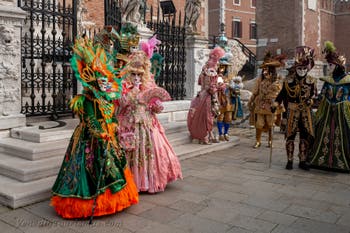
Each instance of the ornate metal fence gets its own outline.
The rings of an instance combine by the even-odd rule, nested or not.
[[[22,113],[28,116],[46,115],[50,115],[55,119],[59,114],[70,113],[68,103],[69,99],[77,93],[76,81],[70,67],[69,60],[72,54],[71,47],[77,32],[77,24],[76,9],[77,5],[76,0],[19,0],[17,5],[27,12],[27,17],[24,25],[22,29],[22,70],[21,74],[22,96]]]
[[[106,0],[104,1],[105,15],[105,25],[111,25],[115,26],[117,30],[119,30],[121,26],[121,16],[120,7],[121,1],[119,0]]]
[[[178,19],[177,19],[176,15],[166,18],[163,16],[161,17],[158,12],[157,16],[157,20],[150,20],[146,23],[148,28],[154,31],[154,34],[157,34],[157,38],[162,42],[159,48],[159,52],[164,58],[164,62],[162,70],[160,75],[155,82],[160,86],[166,89],[174,100],[179,100],[183,99],[186,95],[185,85],[186,77],[185,64],[186,60],[185,43],[185,38],[186,34],[181,15],[180,13]],[[150,15],[151,13],[150,19],[153,19],[153,11],[151,7]]]

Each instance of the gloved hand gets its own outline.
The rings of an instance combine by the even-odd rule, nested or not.
[[[158,99],[154,101],[152,101],[149,105],[149,109],[154,113],[160,113],[164,108],[162,102]]]

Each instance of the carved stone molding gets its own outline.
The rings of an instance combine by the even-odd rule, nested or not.
[[[23,10],[12,4],[5,4],[2,0],[0,3],[0,130],[4,129],[8,129],[13,127],[17,127],[25,125],[25,116],[21,114],[21,66],[21,27],[26,14]],[[11,122],[11,124],[7,124],[7,122]],[[11,1],[5,1],[9,3]]]
[[[197,83],[198,83],[198,78],[204,64],[207,61],[209,53],[208,44],[208,40],[202,36],[191,35],[186,38],[186,82],[185,84],[187,96],[188,99],[192,99],[196,95],[200,88]]]

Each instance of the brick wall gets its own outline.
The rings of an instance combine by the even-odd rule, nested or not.
[[[104,24],[104,0],[82,0],[82,7],[84,10],[82,18],[83,22],[87,23],[93,27],[101,28]],[[207,35],[207,30],[205,21],[206,15],[205,6],[205,2],[202,6],[202,12],[198,20],[197,25],[199,31],[201,35]],[[185,4],[186,0],[173,0],[177,13],[177,18],[181,13],[181,22],[183,23],[185,11]],[[147,0],[147,5],[149,9],[153,6],[153,18],[156,19],[159,4],[160,0]]]
[[[280,49],[282,53],[286,54],[290,58],[294,56],[294,50],[296,46],[301,44],[302,18],[302,6],[299,0],[280,1],[270,0],[265,0],[263,1],[257,1],[256,14],[256,18],[258,29],[257,59],[262,60],[266,51],[268,50],[275,54]]]
[[[350,71],[350,18],[350,2],[346,3],[347,2],[342,2],[337,5],[336,11],[335,24],[335,47],[336,45],[338,51],[342,54],[344,54],[347,59],[347,71]]]
[[[240,0],[240,5],[235,5],[233,0],[225,0],[225,4],[224,8],[225,12],[225,23],[226,27],[225,30],[227,38],[234,38],[233,31],[233,25],[234,19],[239,20],[242,26],[242,36],[238,39],[249,48],[252,52],[256,53],[256,39],[250,39],[250,24],[256,22],[255,15],[256,8],[251,6],[251,0]],[[220,23],[220,0],[209,0],[209,35],[214,36],[218,36],[220,29],[219,27]]]

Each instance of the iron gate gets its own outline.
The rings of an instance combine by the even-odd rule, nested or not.
[[[22,30],[22,45],[21,49],[22,57],[21,85],[22,95],[22,107],[21,112],[27,116],[50,115],[55,118],[60,114],[71,112],[68,106],[69,99],[77,93],[76,80],[70,67],[69,60],[72,54],[71,46],[77,33],[77,19],[76,15],[77,11],[77,5],[76,0],[18,0],[18,6],[28,13]]]
[[[170,94],[173,100],[182,100],[186,96],[185,83],[186,79],[185,62],[186,62],[185,41],[186,34],[185,33],[185,28],[183,24],[184,21],[181,21],[181,13],[179,16],[177,21],[176,19],[176,15],[167,18],[159,16],[159,11],[157,15],[157,20],[151,20],[147,22],[147,27],[154,31],[161,43],[159,47],[159,52],[164,58],[164,62],[162,70],[160,75],[155,82],[161,87],[165,88]],[[153,11],[151,7],[151,13],[150,19],[153,19]]]
[[[104,3],[105,15],[104,20],[104,24],[107,25],[111,25],[115,27],[119,31],[121,27],[121,16],[120,7],[121,1],[119,0],[105,0]]]

